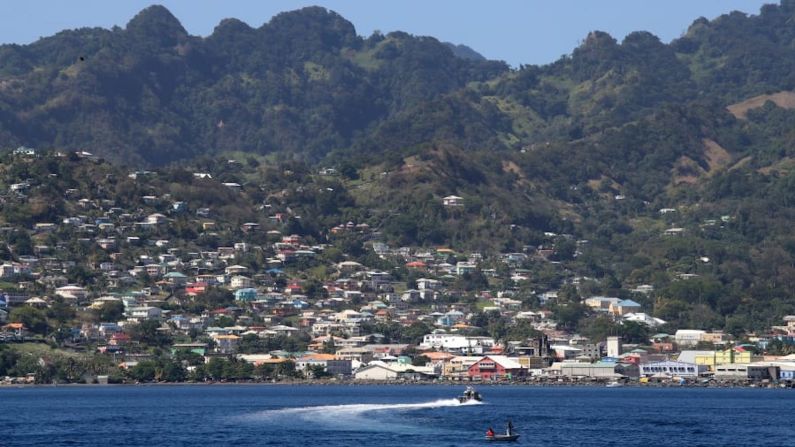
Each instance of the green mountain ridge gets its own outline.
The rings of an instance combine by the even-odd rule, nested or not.
[[[281,14],[257,29],[227,18],[207,38],[191,37],[164,7],[147,7],[124,28],[67,30],[29,45],[0,45],[0,139],[5,145],[88,151],[113,162],[133,166],[167,166],[175,199],[197,200],[203,193],[181,190],[177,179],[191,179],[190,170],[212,172],[214,178],[241,183],[250,195],[232,207],[225,219],[256,218],[247,211],[288,189],[298,202],[289,204],[304,217],[295,230],[326,241],[328,228],[343,222],[366,222],[393,246],[444,246],[488,253],[553,250],[552,263],[532,264],[533,288],[552,291],[579,278],[588,278],[581,293],[622,293],[631,285],[654,284],[657,293],[641,304],[655,315],[683,327],[760,329],[795,311],[795,293],[791,290],[795,245],[789,225],[795,215],[794,102],[789,99],[795,86],[794,1],[763,7],[757,16],[733,12],[713,20],[697,19],[684,35],[667,45],[647,32],[632,33],[619,42],[605,33],[593,31],[572,54],[546,66],[511,68],[500,62],[462,58],[436,39],[397,32],[360,37],[350,23],[335,13],[316,7]],[[38,209],[12,201],[2,205],[6,223],[23,227],[62,216],[54,190],[38,198]],[[23,181],[34,173],[15,161],[6,168],[5,184]],[[442,196],[461,195],[466,205],[458,210],[442,206]],[[318,167],[334,167],[342,174],[332,180],[315,178]],[[235,173],[225,159],[238,158],[246,168]],[[361,247],[361,240],[342,243],[347,249]]]
[[[26,46],[8,45],[0,47],[0,71],[3,81],[0,104],[3,121],[0,136],[14,144],[90,150],[109,159],[126,163],[156,165],[216,151],[240,150],[267,153],[281,151],[318,159],[333,149],[344,148],[373,125],[417,103],[465,86],[468,82],[486,80],[508,69],[504,63],[466,60],[456,57],[448,47],[431,38],[416,38],[400,32],[364,39],[356,35],[353,26],[336,14],[317,7],[281,14],[256,30],[232,19],[223,21],[206,39],[190,36],[166,9],[156,5],[137,14],[124,29],[86,29],[67,31]]]

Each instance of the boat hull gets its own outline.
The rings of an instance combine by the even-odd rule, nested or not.
[[[519,436],[518,434],[513,434],[515,435],[502,435],[486,436],[486,440],[490,442],[513,442],[518,440]]]

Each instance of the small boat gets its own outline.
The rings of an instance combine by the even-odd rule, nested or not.
[[[623,383],[616,381],[612,381],[614,382],[607,383],[606,386],[608,388],[615,388],[622,387],[623,385]]]
[[[496,434],[493,436],[486,436],[486,440],[490,442],[514,442],[518,440],[519,436],[518,434],[506,435],[508,434]]]
[[[457,398],[460,403],[465,403],[471,401],[481,401],[482,399],[481,395],[475,389],[471,387],[467,387],[463,394]]]
[[[490,427],[487,433],[485,439],[490,442],[513,442],[517,441],[520,435],[514,432],[514,428],[512,422],[509,420],[507,424],[506,433],[504,434],[495,434]]]

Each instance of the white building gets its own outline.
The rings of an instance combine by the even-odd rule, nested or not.
[[[161,319],[163,310],[157,307],[147,306],[141,306],[139,307],[134,307],[129,309],[130,318],[140,321]]]
[[[681,329],[675,333],[675,342],[680,346],[696,346],[702,339],[706,331],[701,330]]]
[[[57,297],[58,296],[68,300],[75,300],[80,301],[84,300],[88,296],[88,292],[85,288],[73,285],[68,285],[61,287],[57,288],[55,293]]]
[[[393,380],[398,378],[398,372],[381,364],[372,364],[359,369],[354,374],[354,378],[357,380]]]
[[[610,357],[617,358],[621,355],[622,345],[621,341],[621,337],[613,336],[609,336],[611,337],[607,337],[607,356]]]
[[[9,263],[5,263],[1,265],[0,266],[0,278],[9,278],[14,276],[15,274],[15,266]]]
[[[477,269],[477,265],[473,263],[469,262],[457,262],[455,269],[456,275],[460,276],[466,273],[472,273]]]
[[[634,322],[641,323],[650,327],[650,328],[654,328],[666,324],[666,321],[649,315],[645,313],[628,313],[623,316],[623,321],[630,321]]]
[[[167,222],[167,217],[165,215],[158,213],[154,213],[149,215],[146,217],[145,223],[155,225],[162,224],[166,222]]]
[[[441,281],[433,279],[424,278],[416,279],[417,288],[420,290],[436,290],[440,289],[442,285],[443,285]]]
[[[455,334],[439,333],[428,334],[423,337],[423,341],[419,346],[425,349],[439,349],[453,352],[481,354],[489,351],[495,344],[494,339],[489,337],[475,336],[467,336]]]
[[[615,373],[616,363],[589,363],[565,362],[557,364],[561,376],[572,377],[606,378],[608,379],[620,377],[622,375]]]
[[[707,371],[707,365],[698,365],[684,362],[666,361],[661,362],[641,363],[639,366],[640,376],[650,377],[654,376],[659,377],[665,376],[672,377],[687,377],[694,378]]]
[[[239,275],[244,274],[248,272],[248,268],[244,266],[238,265],[233,265],[225,268],[225,274],[230,275]]]
[[[453,195],[452,195],[442,198],[443,206],[450,207],[459,207],[464,206],[464,199],[461,197]]]
[[[253,287],[253,282],[250,278],[243,276],[238,275],[231,278],[230,285],[231,288],[234,289],[249,288]]]

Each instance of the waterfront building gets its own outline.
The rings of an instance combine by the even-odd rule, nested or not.
[[[354,373],[354,378],[357,380],[395,380],[398,376],[398,372],[379,363],[375,364],[369,365],[359,369]]]
[[[695,378],[708,371],[707,366],[675,361],[662,361],[658,362],[640,363],[639,368],[640,376],[651,377],[670,377]]]
[[[613,379],[618,377],[621,375],[616,373],[617,363],[598,362],[593,363],[565,362],[559,364],[559,371],[561,376],[570,377],[585,377],[592,378]]]
[[[523,378],[527,376],[528,369],[520,363],[516,359],[498,355],[490,355],[481,358],[469,367],[467,371],[467,375],[470,379],[477,380],[493,380],[514,379]]]

